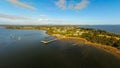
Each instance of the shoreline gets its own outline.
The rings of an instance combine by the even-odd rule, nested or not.
[[[97,48],[99,48],[107,52],[117,56],[120,57],[120,50],[114,47],[110,46],[97,43],[93,43],[83,38],[73,37],[66,37],[59,34],[56,35],[48,32],[48,30],[44,29],[39,29],[45,31],[46,34],[53,36],[59,40],[69,40],[67,41],[71,40],[77,44],[82,44],[80,43],[85,44],[91,46],[93,46]],[[27,28],[26,30],[28,30]],[[18,30],[19,30],[19,29],[18,28]],[[24,30],[24,29],[23,28],[23,30]],[[30,28],[30,30],[31,30],[31,29]],[[33,30],[34,30],[34,29],[33,28]]]
[[[95,43],[91,43],[93,42],[87,41],[87,40],[83,38],[71,37],[66,37],[58,34],[54,34],[48,33],[46,30],[46,33],[58,39],[59,40],[63,40],[72,41],[76,43],[77,44],[85,44],[89,46],[94,46],[95,47],[103,50],[116,56],[120,58],[120,50],[114,47],[106,45]]]

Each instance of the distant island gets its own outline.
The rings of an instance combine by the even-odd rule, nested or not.
[[[73,25],[75,26],[70,25],[72,26],[6,26],[7,29],[23,29],[38,30],[46,30],[47,33],[53,36],[54,36],[59,39],[68,39],[68,40],[72,39],[74,42],[76,39],[77,43],[78,41],[81,42],[81,41],[85,44],[95,45],[95,46],[106,50],[112,52],[116,53],[120,55],[120,50],[119,52],[120,46],[120,35],[112,33],[102,30],[98,30],[90,28],[82,28],[79,26]]]

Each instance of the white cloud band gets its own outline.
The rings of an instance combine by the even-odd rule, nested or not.
[[[15,20],[27,20],[32,18],[27,18],[19,16],[10,15],[4,14],[0,14],[0,18],[10,19]]]
[[[12,4],[26,8],[30,9],[35,10],[36,8],[32,6],[25,3],[23,3],[18,0],[8,0],[8,2],[12,3]]]
[[[89,3],[89,0],[80,0],[82,1],[76,4],[70,3],[67,5],[66,6],[67,0],[59,0],[55,3],[56,5],[57,6],[62,9],[71,9],[80,10],[86,8]]]

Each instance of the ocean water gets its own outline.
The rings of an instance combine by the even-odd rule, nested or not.
[[[86,26],[81,26],[79,27],[88,28],[92,28],[96,29],[105,30],[112,33],[120,34],[120,25],[84,25]]]
[[[39,41],[46,40],[46,36],[50,36],[44,32],[46,31],[38,30],[14,30],[2,28],[0,28],[0,68],[120,68],[120,59],[112,54],[105,52],[105,51],[92,46],[90,46],[83,44],[77,44],[71,41],[63,40],[59,40],[52,42],[48,44],[44,44]],[[51,35],[49,40],[54,39]],[[75,44],[77,45],[72,45]]]

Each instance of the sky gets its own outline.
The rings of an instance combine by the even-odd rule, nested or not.
[[[120,0],[0,0],[0,25],[45,25],[43,24],[51,25],[55,25],[53,24],[60,25],[67,25],[65,24],[74,25],[98,25],[111,24],[113,25],[120,24]]]

